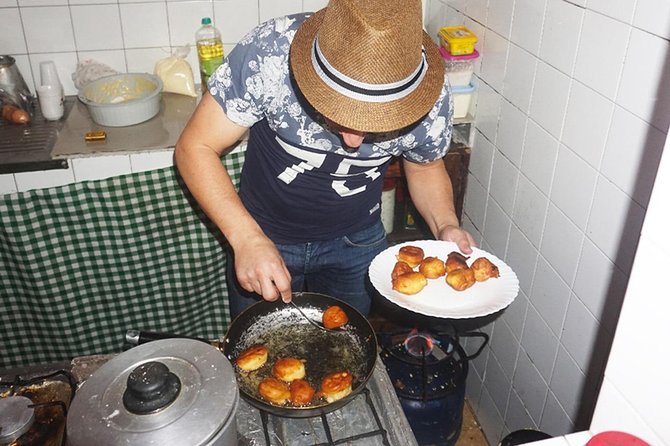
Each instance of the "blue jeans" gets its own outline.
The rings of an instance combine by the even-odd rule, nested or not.
[[[331,240],[277,246],[291,274],[293,291],[306,291],[324,294],[343,300],[365,315],[369,313],[372,299],[370,294],[371,286],[367,274],[369,266],[374,257],[388,246],[384,229],[381,220],[368,228]],[[233,256],[230,249],[227,265],[227,278],[231,316],[235,318],[247,307],[262,299],[258,294],[248,292],[240,287],[235,274]]]

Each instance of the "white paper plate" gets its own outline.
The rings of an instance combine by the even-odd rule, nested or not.
[[[519,291],[519,283],[516,275],[508,265],[494,255],[475,247],[467,262],[469,266],[477,257],[486,257],[499,268],[500,277],[477,283],[463,291],[456,291],[447,284],[444,276],[436,279],[428,279],[428,285],[420,292],[414,295],[405,295],[392,289],[391,272],[397,260],[396,255],[402,246],[409,245],[421,247],[424,251],[425,256],[433,256],[445,260],[450,252],[459,250],[454,242],[428,240],[406,242],[390,247],[376,256],[371,263],[369,270],[371,282],[380,294],[396,305],[416,313],[443,318],[468,318],[485,316],[505,308],[512,303]]]

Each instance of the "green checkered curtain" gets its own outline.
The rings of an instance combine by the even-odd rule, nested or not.
[[[223,237],[197,206],[173,167],[52,188],[0,196],[0,368],[69,359],[75,356],[122,351],[126,329],[161,331],[213,339],[223,336],[229,322],[225,270],[226,258]],[[237,183],[245,152],[227,155],[222,161]]]

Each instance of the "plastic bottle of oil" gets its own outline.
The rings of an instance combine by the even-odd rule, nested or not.
[[[224,55],[223,45],[220,32],[213,26],[209,17],[204,17],[201,21],[201,26],[197,31],[195,36],[201,77],[201,90],[207,90],[207,82],[209,78],[223,61]]]

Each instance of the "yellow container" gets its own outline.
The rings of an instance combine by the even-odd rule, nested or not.
[[[464,26],[442,27],[438,33],[441,42],[441,46],[445,48],[451,55],[462,55],[474,53],[474,47],[477,40],[477,36]]]

